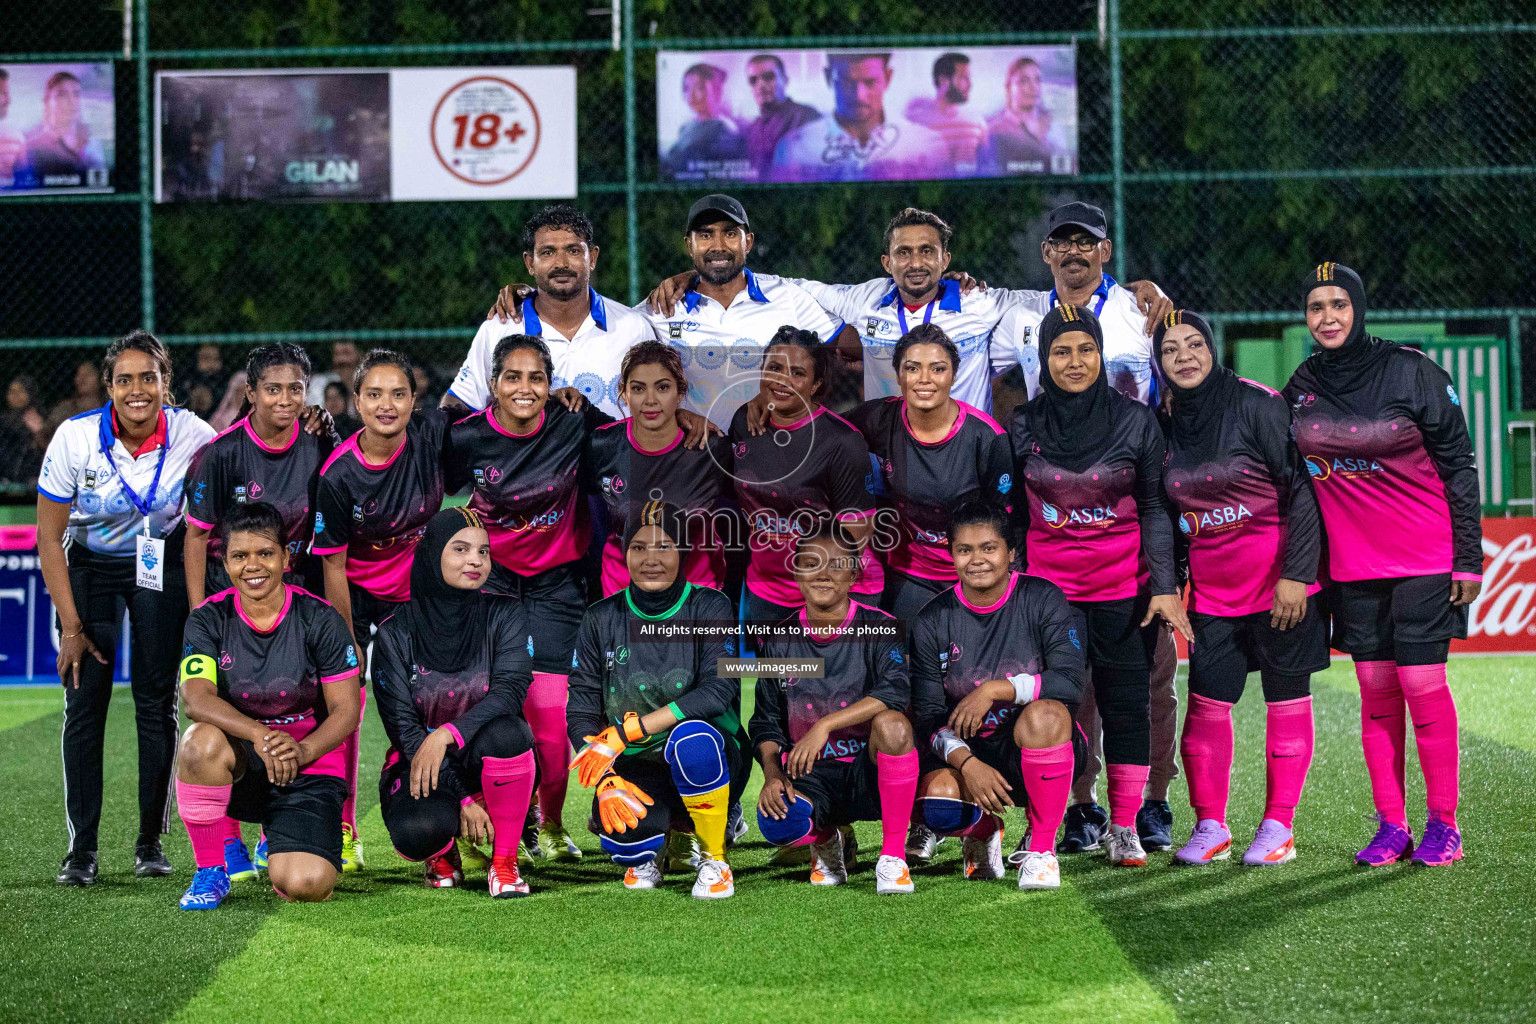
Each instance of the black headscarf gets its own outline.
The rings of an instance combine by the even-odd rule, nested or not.
[[[658,526],[673,541],[679,552],[678,572],[672,584],[662,591],[645,591],[631,582],[627,588],[630,602],[645,615],[658,615],[674,607],[688,584],[683,569],[689,553],[686,518],[674,504],[658,500],[649,500],[631,510],[625,524],[622,550],[627,553],[633,537],[645,526]]]
[[[1240,383],[1235,373],[1218,362],[1214,346],[1212,329],[1205,319],[1192,311],[1180,309],[1168,313],[1156,327],[1153,338],[1153,349],[1159,372],[1162,373],[1161,344],[1168,329],[1180,325],[1193,326],[1204,339],[1212,355],[1212,366],[1205,378],[1192,388],[1182,388],[1164,373],[1162,374],[1169,387],[1171,409],[1170,436],[1175,445],[1201,459],[1215,450],[1219,436],[1221,424]]]
[[[1059,305],[1043,318],[1038,331],[1039,379],[1041,390],[1023,409],[1031,437],[1044,457],[1054,464],[1072,472],[1082,472],[1103,455],[1111,438],[1117,417],[1116,394],[1108,383],[1107,367],[1103,366],[1103,336],[1099,320],[1086,306]],[[1096,379],[1082,392],[1073,394],[1060,387],[1052,378],[1049,369],[1049,352],[1054,341],[1063,334],[1075,331],[1090,334],[1099,350],[1100,368]]]
[[[479,590],[461,590],[450,585],[444,578],[441,566],[442,553],[452,537],[462,530],[472,527],[484,529],[483,519],[467,506],[442,509],[429,520],[426,532],[414,550],[410,578],[410,600],[398,614],[409,629],[413,655],[417,664],[433,672],[458,672],[469,665],[484,644],[488,628],[488,600]]]
[[[1368,335],[1365,329],[1367,305],[1362,281],[1356,272],[1341,264],[1326,262],[1317,266],[1307,277],[1303,294],[1304,312],[1312,290],[1331,284],[1343,288],[1353,305],[1353,324],[1343,344],[1335,349],[1320,348],[1306,362],[1313,364],[1313,374],[1329,392],[1340,395],[1348,394],[1364,386],[1380,361],[1388,355],[1394,345]]]

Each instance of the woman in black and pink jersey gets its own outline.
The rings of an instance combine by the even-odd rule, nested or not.
[[[1305,281],[1304,305],[1308,327],[1320,349],[1301,364],[1283,392],[1292,406],[1293,431],[1312,480],[1326,533],[1334,646],[1353,656],[1361,692],[1362,741],[1379,822],[1377,834],[1355,859],[1361,864],[1384,865],[1412,856],[1414,863],[1441,866],[1462,858],[1462,844],[1456,818],[1459,789],[1459,751],[1456,710],[1445,676],[1450,640],[1467,636],[1467,608],[1480,592],[1482,563],[1479,488],[1472,447],[1458,396],[1446,372],[1420,352],[1366,335],[1364,287],[1355,271],[1335,263],[1323,263]],[[1407,823],[1404,792],[1405,704],[1412,719],[1426,787],[1428,820],[1416,849]]]
[[[856,427],[820,403],[829,379],[831,351],[814,332],[785,325],[777,331],[764,351],[759,388],[769,414],[760,428],[750,425],[751,403],[737,410],[729,431],[735,492],[747,521],[748,562],[739,613],[744,622],[770,625],[790,616],[803,602],[794,578],[793,561],[797,541],[835,518],[863,548],[860,578],[853,586],[854,594],[879,595],[882,583],[881,567],[868,548],[875,511],[868,446]]]
[[[888,515],[895,520],[894,536],[885,553],[887,571],[880,607],[900,619],[909,622],[926,603],[958,582],[950,549],[948,524],[951,512],[959,503],[983,497],[1008,505],[1012,481],[1011,457],[1005,430],[986,413],[951,396],[961,358],[954,343],[939,326],[923,322],[900,337],[891,353],[900,395],[864,402],[849,417],[862,433],[879,468],[878,496],[882,528]],[[877,529],[875,542],[881,546],[886,530]]]
[[[320,560],[310,557],[319,470],[340,443],[329,416],[317,407],[305,407],[305,397],[312,373],[309,360],[302,347],[284,342],[256,347],[246,363],[245,412],[233,425],[216,436],[195,459],[187,477],[187,537],[185,557],[190,606],[233,585],[225,574],[217,532],[223,516],[234,506],[263,501],[276,507],[283,515],[291,565],[288,582],[319,592],[323,587]]]
[[[471,484],[470,506],[486,522],[493,565],[487,592],[518,597],[529,610],[532,683],[522,709],[533,734],[540,777],[538,800],[542,820],[532,852],[556,859],[580,859],[580,850],[562,824],[569,760],[566,724],[568,682],[577,631],[587,603],[582,561],[591,539],[589,508],[581,487],[581,459],[588,435],[611,419],[594,405],[574,413],[561,401],[550,401],[554,366],[547,346],[541,339],[516,333],[500,340],[492,357],[491,406],[452,425],[444,460],[450,493]]]
[[[1240,378],[1216,362],[1211,328],[1199,314],[1177,309],[1160,320],[1153,339],[1170,398],[1163,494],[1180,527],[1176,539],[1188,558],[1190,619],[1196,641],[1190,647],[1189,704],[1180,748],[1197,821],[1190,841],[1174,855],[1182,863],[1201,865],[1230,857],[1232,837],[1226,817],[1233,749],[1232,707],[1240,699],[1249,671],[1260,670],[1266,710],[1266,801],[1262,819],[1243,862],[1257,866],[1283,864],[1295,858],[1293,818],[1313,755],[1311,674],[1328,668],[1327,620],[1317,607],[1317,567],[1321,541],[1317,505],[1300,456],[1289,435],[1290,417],[1284,398],[1269,388]]]
[[[456,841],[489,842],[493,849],[486,876],[492,898],[526,896],[530,887],[517,868],[517,849],[536,782],[534,740],[520,711],[531,679],[526,610],[518,600],[481,593],[491,569],[490,544],[482,519],[471,508],[454,507],[437,512],[412,557],[412,600],[380,626],[371,667],[376,701],[390,745],[379,784],[380,810],[396,850],[405,858],[425,863],[425,884],[435,888],[463,884],[463,865]]]
[[[1112,865],[1144,866],[1147,860],[1134,823],[1150,771],[1149,676],[1161,618],[1190,637],[1189,623],[1177,593],[1171,527],[1161,495],[1165,442],[1153,411],[1110,387],[1104,371],[1102,328],[1087,307],[1061,305],[1044,316],[1039,329],[1040,393],[1016,413],[1010,428],[1015,478],[1023,482],[1027,572],[1055,582],[1085,620],[1087,658],[1102,726],[1110,808],[1107,854]]]
[[[365,653],[374,627],[409,599],[412,555],[444,498],[442,459],[448,415],[439,409],[416,409],[416,383],[411,362],[399,353],[374,349],[362,360],[354,379],[357,408],[364,427],[341,444],[320,469],[312,554],[323,559],[325,595],[350,627],[359,651]],[[358,763],[358,736],[355,732],[346,742],[348,795],[344,810],[344,871],[360,870],[364,862],[356,835],[355,804]],[[366,690],[361,696],[366,709]]]
[[[727,528],[735,523],[726,507],[730,494],[731,447],[723,436],[710,434],[702,447],[691,446],[679,421],[680,406],[689,386],[678,350],[660,342],[647,340],[632,347],[623,357],[620,376],[620,399],[630,416],[602,426],[588,436],[582,459],[586,488],[601,497],[608,510],[608,526],[601,557],[601,589],[604,597],[617,593],[630,584],[621,535],[631,509],[661,499],[679,508],[685,516],[698,521],[683,574],[690,583],[719,589],[727,572],[722,537],[735,532]]]

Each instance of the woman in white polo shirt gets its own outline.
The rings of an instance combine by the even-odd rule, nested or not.
[[[168,826],[167,805],[176,738],[176,670],[188,608],[182,563],[184,479],[193,456],[215,435],[213,429],[187,410],[170,407],[171,365],[165,346],[151,334],[137,330],[109,346],[102,367],[109,403],[66,420],[51,440],[38,481],[37,539],[44,580],[58,614],[58,671],[64,684],[65,714],[62,745],[69,847],[56,880],[63,885],[89,886],[97,876],[97,833],[101,813],[104,733],[124,609],[130,618],[132,661],[130,672],[138,738],[140,818],[134,869],[138,876],[163,876],[172,872],[159,841]]]

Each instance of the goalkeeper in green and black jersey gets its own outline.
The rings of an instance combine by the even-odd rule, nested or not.
[[[632,512],[625,528],[624,553],[631,582],[625,589],[589,607],[578,632],[567,716],[580,784],[597,789],[593,815],[601,822],[600,843],[614,861],[627,866],[623,884],[629,889],[652,889],[663,880],[657,858],[671,831],[694,833],[703,852],[692,896],[709,900],[734,895],[733,877],[724,855],[731,782],[748,770],[739,741],[738,682],[717,675],[717,659],[734,654],[734,615],[729,600],[717,590],[688,583],[678,570],[687,551],[687,525],[675,506],[652,500]]]

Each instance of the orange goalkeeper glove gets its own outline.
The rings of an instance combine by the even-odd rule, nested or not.
[[[585,744],[575,755],[571,767],[577,770],[579,785],[591,788],[609,771],[613,763],[624,751],[628,742],[636,742],[645,738],[646,734],[641,724],[639,714],[632,711],[625,714],[621,726],[610,726],[598,734],[584,736]]]
[[[601,824],[606,832],[621,834],[634,827],[646,816],[648,807],[654,804],[653,799],[637,786],[614,774],[608,774],[602,779],[597,788],[598,811]]]

